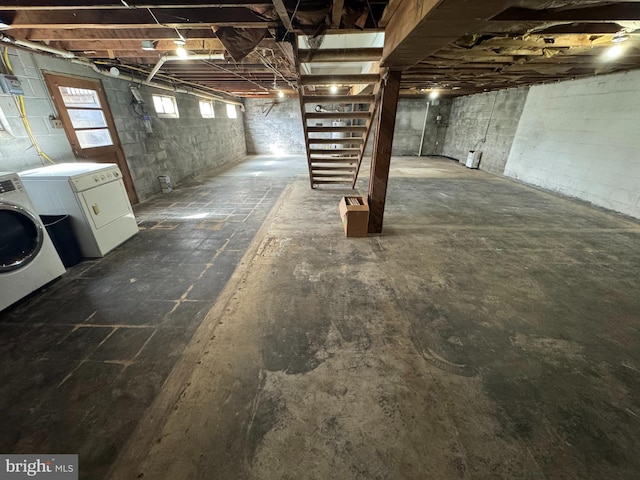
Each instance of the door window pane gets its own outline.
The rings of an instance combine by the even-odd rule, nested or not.
[[[81,148],[92,148],[113,145],[112,139],[108,129],[97,129],[93,130],[76,130],[75,132]]]
[[[69,109],[68,113],[74,128],[94,128],[107,127],[106,120],[102,110],[78,109]]]
[[[89,89],[84,89],[80,88],[59,86],[59,88],[65,107],[72,107],[95,108],[101,108],[101,106],[97,91]]]

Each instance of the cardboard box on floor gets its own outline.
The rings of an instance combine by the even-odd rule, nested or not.
[[[365,197],[357,196],[342,197],[339,206],[339,210],[346,237],[366,237],[368,232],[369,208]]]

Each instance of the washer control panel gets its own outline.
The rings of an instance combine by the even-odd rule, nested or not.
[[[92,188],[108,183],[119,180],[122,178],[121,172],[117,166],[113,166],[106,169],[95,172],[90,172],[85,175],[72,178],[71,182],[73,189],[77,192],[85,191]]]
[[[9,176],[0,176],[0,198],[4,196],[5,198],[15,193],[23,193],[23,186],[19,179],[18,175],[11,175]]]

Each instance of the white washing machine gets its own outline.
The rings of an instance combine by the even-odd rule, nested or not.
[[[49,236],[17,174],[9,173],[0,173],[0,311],[65,273],[65,268]]]
[[[82,253],[86,257],[102,257],[114,248],[138,232],[137,224],[127,195],[119,168],[114,164],[74,162],[58,164],[26,171],[19,173],[25,188],[29,194],[39,215],[59,215],[66,214],[71,217],[71,223]]]

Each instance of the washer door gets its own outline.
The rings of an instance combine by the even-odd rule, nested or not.
[[[0,257],[0,274],[19,269],[27,265],[36,258],[43,244],[44,236],[42,225],[34,215],[20,206],[4,203],[0,203]]]

